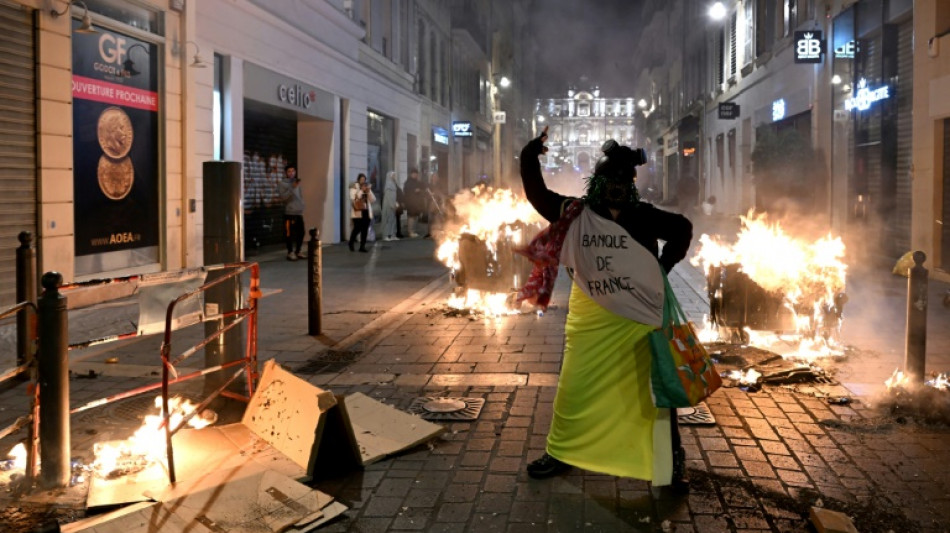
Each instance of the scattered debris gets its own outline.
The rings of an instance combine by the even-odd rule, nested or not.
[[[810,518],[818,533],[858,533],[850,517],[842,513],[830,510],[817,506],[813,506],[810,510]]]

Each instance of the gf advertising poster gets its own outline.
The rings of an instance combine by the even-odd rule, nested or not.
[[[81,256],[148,247],[158,247],[158,136],[159,102],[157,72],[158,46],[100,27],[97,34],[87,34],[75,32],[81,21],[73,20],[73,72],[72,83],[74,134],[74,188],[75,254]],[[151,260],[157,260],[157,252]]]

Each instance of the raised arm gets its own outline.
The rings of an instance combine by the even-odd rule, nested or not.
[[[522,150],[520,156],[520,167],[524,190],[527,198],[534,208],[548,221],[553,222],[559,219],[564,202],[572,198],[557,193],[548,189],[543,179],[539,157],[548,150],[543,144],[546,140],[548,128],[546,126],[541,135],[528,143]]]

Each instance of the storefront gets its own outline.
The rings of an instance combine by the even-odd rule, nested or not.
[[[377,199],[373,211],[378,219],[381,214],[381,207],[386,186],[387,173],[395,169],[394,161],[395,155],[395,119],[374,111],[368,111],[367,116],[367,156],[366,175]]]
[[[911,248],[911,198],[913,35],[912,2],[872,0],[849,7],[834,19],[833,46],[835,85],[833,96],[834,116],[833,130],[834,176],[847,176],[847,183],[838,183],[833,189],[838,219],[861,236],[855,240],[865,243],[864,253],[884,259],[897,257]]]
[[[161,12],[142,10],[121,11],[125,23],[138,27],[137,31],[122,30],[118,24],[98,23],[95,33],[85,32],[79,19],[72,19],[73,177],[75,275],[80,276],[131,269],[156,270],[161,269],[163,212],[160,208],[164,190],[163,144],[160,137],[164,100],[160,91],[163,63]],[[105,2],[100,8],[106,15],[110,14],[111,4]],[[98,6],[90,2],[90,10]]]
[[[429,171],[429,175],[438,174],[440,179],[439,183],[439,187],[443,189],[443,193],[447,193],[447,189],[449,164],[449,147],[450,137],[447,129],[440,126],[432,126],[432,151]]]
[[[304,215],[305,224],[314,225],[323,209],[326,185],[318,176],[325,175],[325,169],[329,166],[334,100],[332,95],[305,83],[246,62],[243,66],[243,147],[243,173],[245,250],[249,251],[258,247],[282,243],[284,238],[283,221],[283,201],[279,198],[278,188],[288,165],[296,165],[307,209]]]
[[[0,282],[0,305],[7,306],[15,303],[15,267],[16,249],[20,244],[16,236],[23,231],[29,231],[37,238],[36,135],[36,70],[35,32],[33,23],[34,11],[0,4],[0,18],[6,31],[0,32],[0,46],[5,52],[0,65],[0,75],[4,81],[0,86],[0,102],[15,102],[15,105],[4,105],[4,111],[0,115],[0,128],[4,133],[4,143],[8,148],[0,162],[0,231],[5,237],[0,243],[0,271],[7,273]]]

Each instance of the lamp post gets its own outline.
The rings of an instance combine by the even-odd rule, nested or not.
[[[502,180],[501,135],[501,127],[506,121],[505,111],[501,110],[500,101],[501,97],[500,90],[509,87],[511,82],[507,77],[496,73],[493,77],[493,83],[491,88],[492,102],[492,116],[493,138],[492,159],[493,157],[493,175],[492,180],[493,186],[497,188],[503,185]]]

